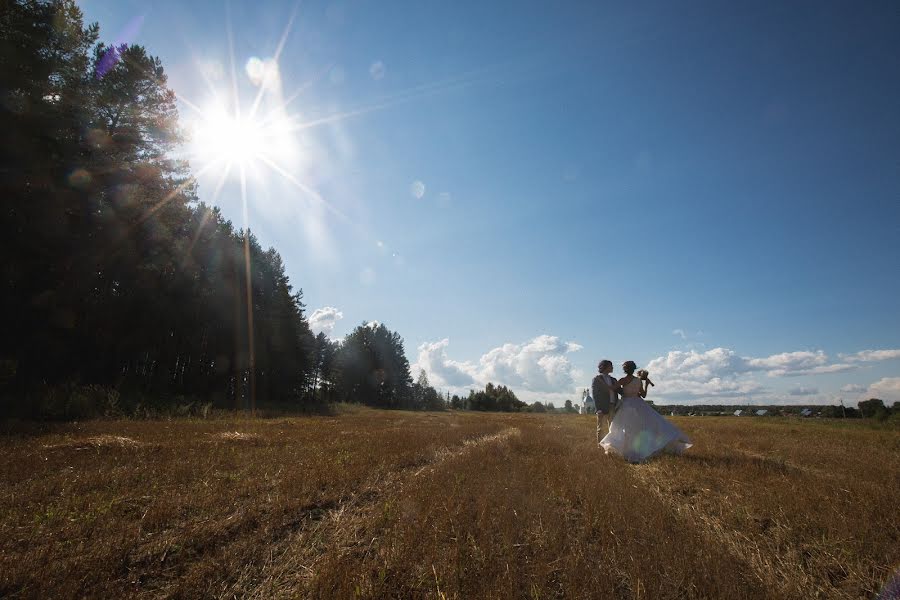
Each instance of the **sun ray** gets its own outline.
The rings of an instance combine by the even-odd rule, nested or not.
[[[250,255],[250,236],[246,178],[245,166],[239,164],[244,226],[244,253],[245,267],[246,313],[248,337],[247,341],[249,361],[249,381],[250,405],[251,413],[255,413],[256,404],[255,385],[255,346],[253,316],[252,285],[252,279]]]
[[[194,64],[200,67],[201,61],[199,58],[200,54],[191,42],[192,36],[187,33],[181,20],[175,19],[175,25],[179,32],[182,39],[182,43],[186,46]],[[206,85],[207,90],[214,98],[217,102],[219,99],[219,91],[213,82],[207,68],[198,68],[198,73]]]
[[[292,174],[286,170],[270,157],[264,154],[260,154],[259,159],[286,180],[291,183],[315,201],[318,205],[323,206],[341,219],[349,224],[353,224],[352,220],[345,214],[329,203],[314,189],[302,183]]]
[[[178,185],[158,202],[145,212],[134,225],[134,227],[144,222],[183,191],[189,186],[195,183],[198,178],[208,171],[217,166],[217,162],[211,162],[203,167],[194,175],[188,178]]]
[[[481,79],[481,74],[485,69],[480,69],[463,74],[459,76],[419,85],[399,92],[372,104],[295,124],[289,131],[300,131],[323,125],[339,122],[351,118],[394,107],[409,102],[440,93],[472,85]]]
[[[277,65],[286,42],[293,26],[293,23],[299,10],[300,0],[297,0],[294,4],[292,11],[278,44],[273,59],[274,63]],[[266,88],[264,80],[260,86],[249,113],[251,117],[255,116],[257,110],[260,104]]]
[[[239,118],[241,113],[240,106],[240,99],[238,91],[238,86],[235,62],[233,33],[231,19],[230,1],[226,0],[226,20],[227,36],[229,52],[231,77],[232,91],[232,100],[234,103],[234,113]]]
[[[281,176],[287,181],[315,200],[317,205],[323,207],[353,229],[359,237],[374,242],[376,238],[361,224],[354,221],[346,214],[324,199],[316,190],[305,185],[271,158],[265,155],[260,155],[260,160]]]
[[[232,163],[228,162],[225,167],[214,189],[212,199],[212,204],[216,201],[232,168]]]
[[[182,102],[186,106],[197,113],[199,115],[203,116],[203,110],[196,104],[187,98],[181,95],[177,96],[178,101]]]
[[[209,219],[211,214],[211,209],[207,208],[203,213],[199,224],[197,230],[192,238],[191,242],[185,252],[181,262],[183,268],[188,262],[192,255],[193,249]]]
[[[282,104],[282,108],[285,109],[305,91],[324,76],[334,65],[334,63],[330,63],[323,68],[319,70],[317,74],[299,86]]]

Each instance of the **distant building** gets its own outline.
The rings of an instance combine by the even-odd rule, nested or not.
[[[812,415],[813,413],[812,409],[806,408],[805,408],[801,410],[800,415],[804,417],[808,417]]]
[[[596,406],[594,400],[587,390],[584,389],[582,397],[582,404],[580,408],[580,414],[594,414],[596,411]]]
[[[743,412],[743,410],[739,409],[734,411],[734,416],[741,416]]]
[[[768,412],[768,410],[766,409],[760,409],[754,412],[758,416],[765,416]]]

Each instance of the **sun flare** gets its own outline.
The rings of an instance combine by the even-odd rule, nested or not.
[[[272,115],[261,118],[250,115],[241,115],[231,112],[220,106],[213,106],[203,111],[193,124],[192,133],[192,155],[207,164],[215,163],[226,166],[233,165],[245,168],[255,167],[257,163],[276,159],[280,162],[287,158],[293,157],[296,151],[296,145],[289,132],[291,128],[289,118]]]

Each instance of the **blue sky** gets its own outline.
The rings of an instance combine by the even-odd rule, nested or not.
[[[456,392],[499,380],[529,401],[579,399],[601,358],[632,359],[654,371],[658,402],[852,403],[871,395],[900,401],[900,77],[900,13],[892,3],[773,3],[726,7],[721,3],[633,3],[419,2],[100,2],[82,2],[88,20],[100,21],[103,40],[141,43],[161,58],[180,99],[184,127],[203,120],[215,96],[232,110],[235,89],[245,115],[259,92],[258,116],[283,125],[265,150],[269,162],[247,158],[247,219],[262,243],[280,250],[294,286],[302,287],[314,327],[338,338],[360,323],[377,319],[403,336],[411,363],[426,369],[436,386]],[[244,221],[240,179],[208,161],[211,145],[188,148],[203,198],[240,226]],[[254,78],[253,64],[273,77]]]

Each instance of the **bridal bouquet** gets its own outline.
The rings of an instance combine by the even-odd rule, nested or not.
[[[650,386],[655,386],[655,385],[649,378],[649,372],[646,370],[641,369],[637,371],[636,375],[637,375],[639,379],[647,381]]]

